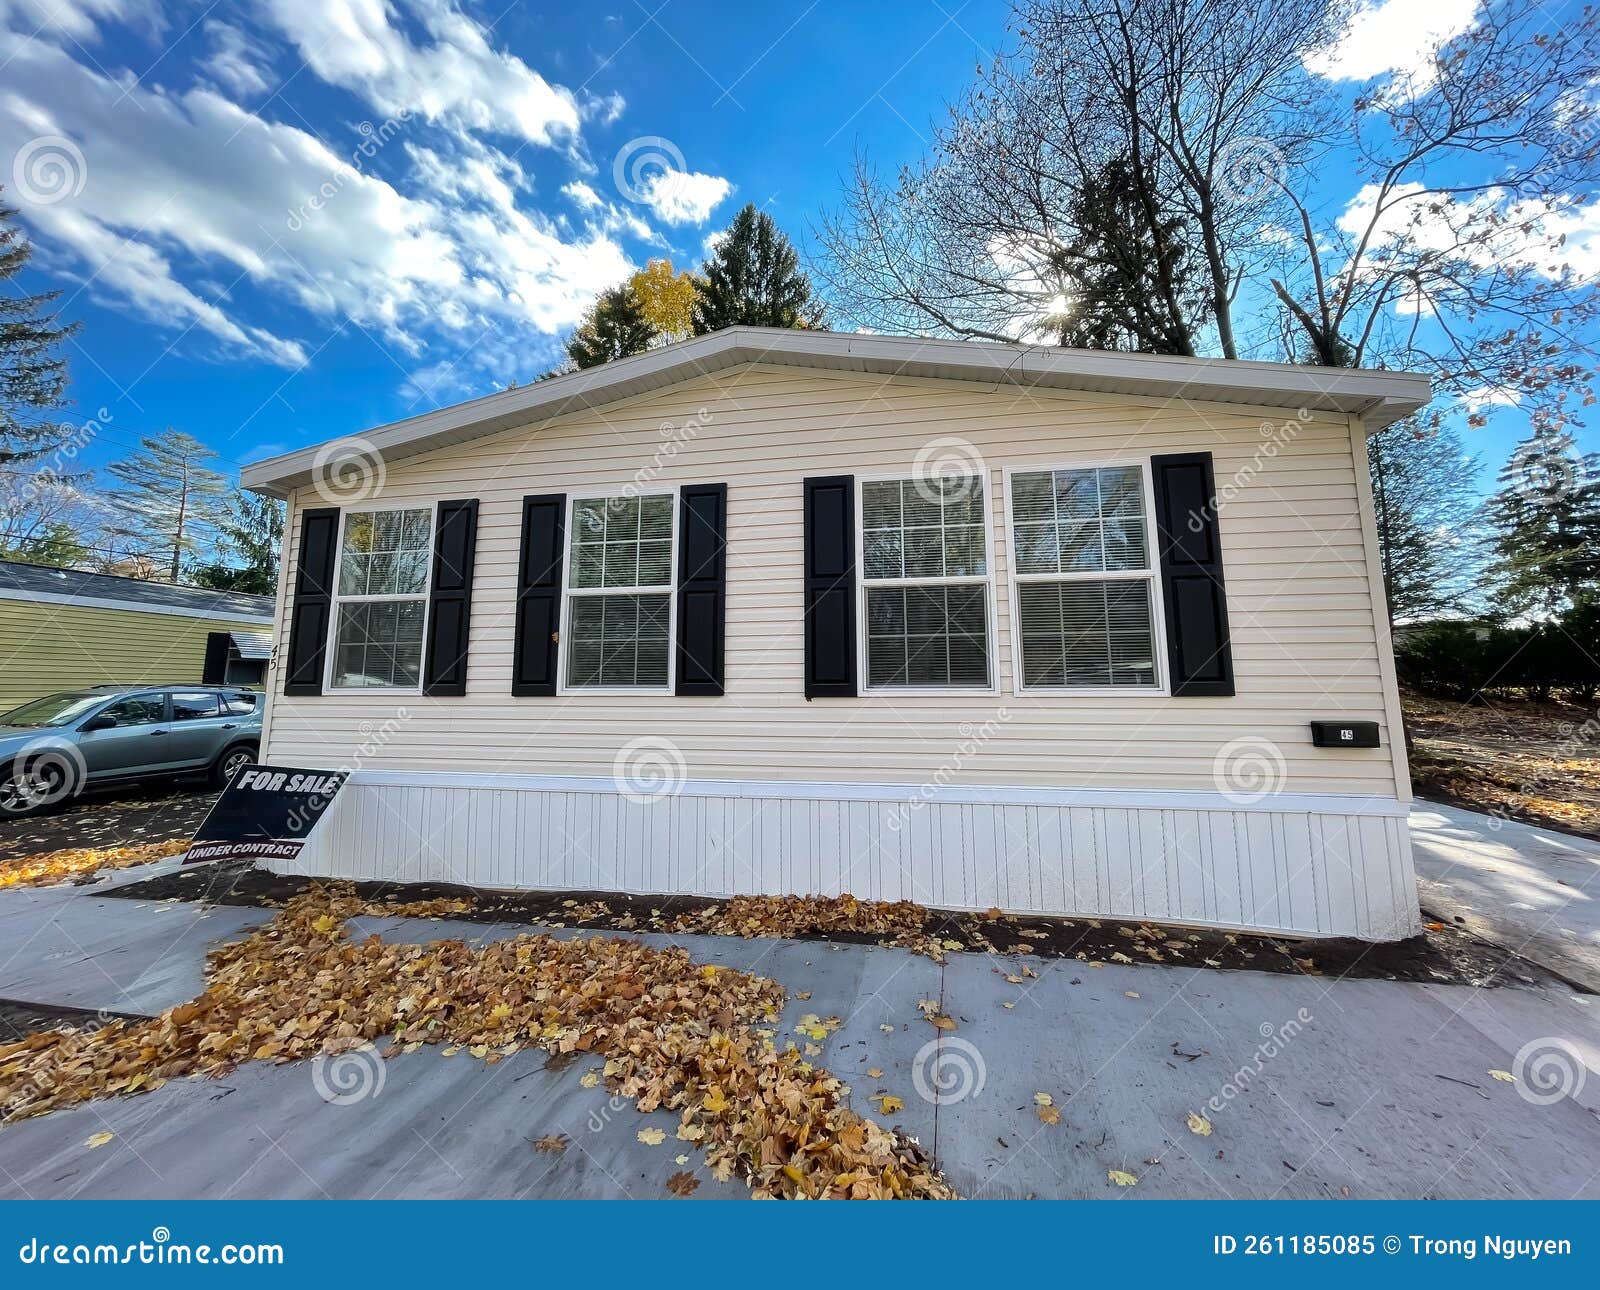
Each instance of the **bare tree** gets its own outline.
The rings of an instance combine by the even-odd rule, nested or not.
[[[1401,367],[1429,371],[1446,392],[1480,401],[1523,402],[1538,422],[1564,420],[1573,402],[1591,399],[1593,347],[1584,330],[1596,317],[1595,273],[1572,266],[1564,242],[1598,177],[1600,114],[1591,89],[1600,75],[1600,12],[1586,8],[1553,25],[1534,0],[1486,0],[1471,28],[1437,49],[1421,70],[1399,73],[1360,99],[1337,141],[1356,162],[1350,203],[1330,219],[1299,195],[1314,190],[1313,176],[1290,168],[1276,178],[1293,215],[1286,223],[1291,236],[1270,279],[1285,312],[1290,346],[1305,360],[1340,365]]]
[[[1189,354],[1212,348],[1239,357],[1233,307],[1281,196],[1273,176],[1292,160],[1315,152],[1321,117],[1303,95],[1303,55],[1331,37],[1344,10],[1329,0],[1286,0],[1272,5],[1240,6],[1205,0],[1028,0],[1015,13],[1016,50],[987,67],[938,132],[931,156],[888,186],[861,160],[848,185],[843,209],[823,219],[821,275],[846,311],[871,326],[1001,339],[1059,334],[1052,318],[1109,282],[1118,297],[1104,303],[1114,310],[1131,298],[1150,306],[1133,324],[1134,348]],[[1095,187],[1116,170],[1130,237],[1083,226],[1082,213],[1094,209]],[[1136,278],[1096,272],[1140,243],[1148,248]]]

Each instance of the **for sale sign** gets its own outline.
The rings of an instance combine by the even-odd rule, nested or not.
[[[225,859],[291,859],[299,855],[310,833],[334,799],[347,777],[347,772],[270,766],[252,764],[241,769],[217,800],[194,837],[184,859],[186,863]]]

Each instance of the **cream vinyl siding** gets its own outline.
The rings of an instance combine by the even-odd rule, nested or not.
[[[620,749],[644,735],[672,741],[690,778],[1217,791],[1212,762],[1231,739],[1267,738],[1282,751],[1288,793],[1397,796],[1395,759],[1361,509],[1361,428],[1349,417],[1175,402],[749,366],[524,430],[510,431],[390,465],[381,493],[361,504],[411,505],[458,498],[480,498],[467,696],[456,698],[340,693],[286,698],[280,673],[269,717],[269,759],[283,764],[403,770],[610,776]],[[1159,694],[1015,693],[1004,468],[1094,465],[1198,448],[1213,452],[1238,696],[1176,699]],[[995,694],[876,694],[807,702],[802,695],[802,480],[809,475],[906,475],[950,438],[976,451],[986,469],[995,581]],[[728,483],[725,697],[573,694],[558,698],[513,698],[509,692],[521,498],[561,491],[569,495],[715,482]],[[1307,722],[1328,717],[1378,721],[1385,747],[1375,750],[1314,750]],[[291,500],[289,570],[297,556],[299,507],[328,504],[305,488]],[[1230,496],[1236,474],[1255,470]]]

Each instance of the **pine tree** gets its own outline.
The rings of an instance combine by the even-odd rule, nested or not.
[[[0,202],[0,465],[36,456],[48,450],[60,434],[49,415],[63,405],[67,379],[66,359],[58,353],[60,344],[77,330],[77,324],[61,324],[50,308],[60,293],[16,294],[8,284],[22,271],[32,255],[32,246],[13,220],[16,212]]]
[[[1484,521],[1490,532],[1491,565],[1489,572],[1508,608],[1553,615],[1600,592],[1600,454],[1579,455],[1569,431],[1540,428],[1520,443],[1499,475],[1499,489],[1484,505]]]
[[[235,490],[216,523],[220,550],[227,560],[203,565],[194,570],[192,579],[196,585],[213,589],[258,594],[269,594],[276,590],[279,555],[284,527],[285,505],[276,499]]]
[[[1472,499],[1477,466],[1453,431],[1424,429],[1413,417],[1380,431],[1368,439],[1369,465],[1383,578],[1391,620],[1429,617],[1462,609],[1477,581],[1472,522],[1476,508]]]
[[[169,581],[177,582],[183,558],[193,553],[217,523],[220,510],[219,500],[228,490],[226,477],[205,465],[218,455],[188,434],[169,428],[159,435],[141,437],[141,452],[110,464],[106,469],[122,486],[111,489],[108,495],[117,516],[110,532],[139,546],[141,555],[158,556],[166,563]]]
[[[692,326],[697,336],[739,325],[790,328],[821,327],[824,310],[820,301],[813,299],[810,279],[800,271],[797,252],[769,215],[751,204],[739,211],[703,266]]]
[[[1180,217],[1153,216],[1134,184],[1132,168],[1120,158],[1099,169],[1074,197],[1067,214],[1073,241],[1051,257],[1053,269],[1069,284],[1064,314],[1045,321],[1062,346],[1186,355],[1195,354],[1194,328],[1208,315],[1205,294],[1198,280],[1198,260],[1190,254],[1185,223]]]
[[[567,345],[567,354],[577,368],[591,368],[619,358],[644,353],[658,334],[646,314],[641,302],[628,285],[624,284],[602,292],[585,315]]]

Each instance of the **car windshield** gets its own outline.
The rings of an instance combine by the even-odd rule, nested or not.
[[[0,716],[0,726],[19,727],[61,726],[69,724],[109,697],[104,693],[86,692],[63,692],[27,703]]]

